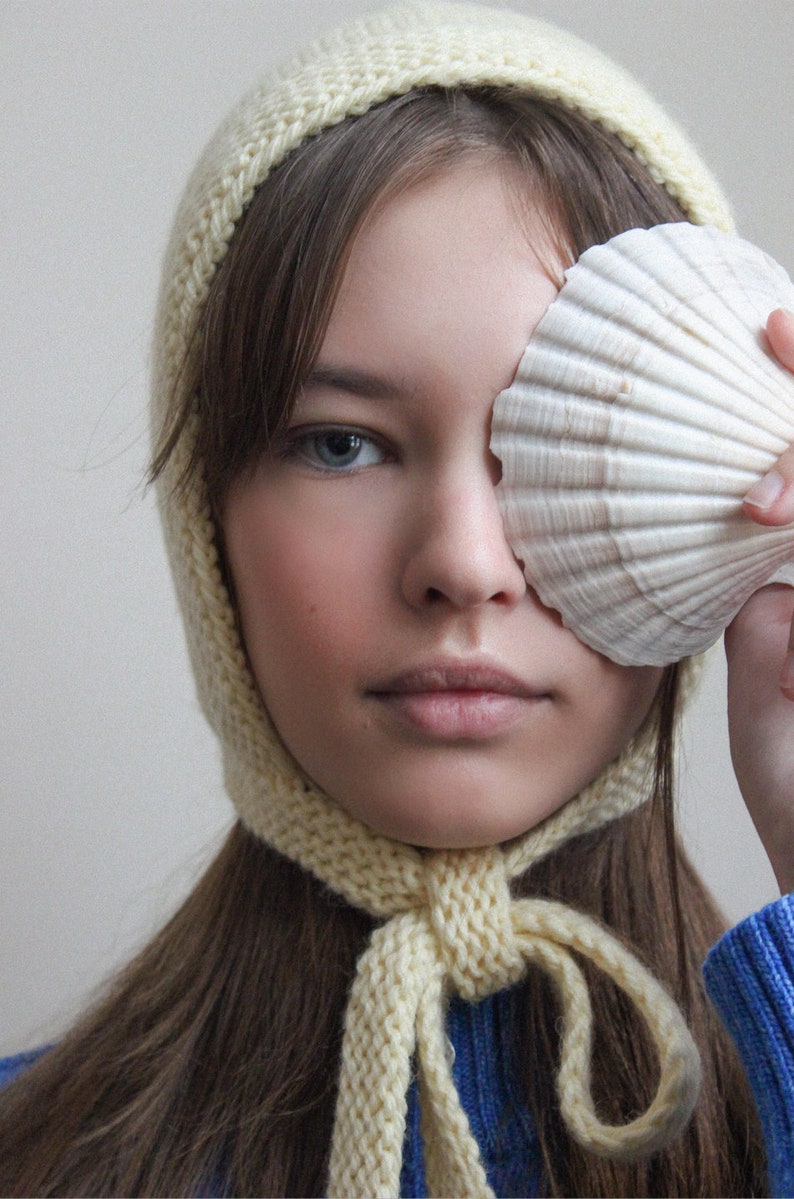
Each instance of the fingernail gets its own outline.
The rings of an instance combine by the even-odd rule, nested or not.
[[[794,698],[794,651],[789,651],[786,655],[780,677],[780,689],[790,698]]]
[[[785,486],[785,480],[774,468],[756,482],[748,491],[744,498],[745,502],[763,511],[768,510],[781,495]]]

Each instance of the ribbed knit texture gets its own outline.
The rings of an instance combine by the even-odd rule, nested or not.
[[[768,1152],[768,1175],[773,1196],[793,1196],[794,1188],[794,895],[789,895],[754,914],[724,936],[709,954],[703,971],[708,991],[736,1044],[755,1096]]]
[[[488,1181],[495,1194],[504,1197],[541,1195],[542,1191],[540,1152],[535,1127],[527,1105],[523,1082],[518,1073],[515,1024],[518,998],[515,990],[500,992],[474,1004],[457,999],[451,1000],[446,1020],[446,1030],[455,1084],[480,1150]],[[406,1132],[400,1194],[406,1198],[426,1195],[418,1088],[413,1082],[408,1092]]]
[[[565,840],[629,811],[648,796],[654,731],[647,727],[602,777],[540,827],[506,849],[424,855],[374,834],[311,785],[283,747],[264,710],[240,645],[231,606],[222,582],[209,504],[200,479],[186,490],[174,487],[191,456],[196,429],[189,424],[159,483],[163,524],[202,707],[222,742],[227,788],[247,827],[361,908],[385,921],[362,956],[347,1013],[329,1190],[332,1195],[397,1195],[411,1058],[416,1049],[427,1147],[426,1176],[432,1194],[483,1195],[492,1194],[447,1062],[443,1020],[449,994],[480,998],[512,984],[532,960],[554,977],[565,1011],[564,1044],[558,1087],[571,1133],[595,1152],[625,1157],[651,1152],[674,1136],[688,1117],[697,1089],[697,1054],[675,1006],[638,962],[590,920],[547,902],[510,900],[508,882]],[[307,137],[391,96],[423,85],[509,84],[576,109],[618,135],[695,220],[732,228],[724,198],[687,140],[643,90],[623,72],[571,36],[513,12],[443,3],[401,5],[355,22],[315,44],[249,95],[222,125],[188,183],[166,256],[155,338],[152,421],[155,438],[180,400],[192,338],[212,277],[248,201],[273,166]],[[590,1011],[587,990],[570,948],[596,961],[635,999],[649,1024],[663,1063],[659,1092],[649,1111],[622,1130],[606,1128],[596,1120],[589,1094]]]
[[[710,953],[704,970],[707,988],[740,1051],[762,1121],[767,1152],[771,1194],[778,1196],[794,1196],[794,1164],[791,1149],[794,1139],[794,896],[786,896],[728,932]],[[501,1196],[542,1194],[541,1165],[535,1132],[516,1073],[514,1022],[515,991],[503,991],[475,1004],[458,999],[450,1000],[445,1027],[452,1072],[461,1101],[482,1151],[483,1165],[493,1191]],[[400,1193],[405,1196],[426,1195],[418,1088],[413,1080],[408,1090],[405,1147]],[[0,1059],[0,1088],[33,1064],[44,1049]],[[223,1186],[208,1184],[206,1194],[223,1194]]]

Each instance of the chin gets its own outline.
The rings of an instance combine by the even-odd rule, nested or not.
[[[383,819],[383,812],[376,823],[363,818],[373,831],[421,849],[438,850],[483,848],[513,840],[534,828],[565,803],[566,799],[530,805],[523,796],[521,805],[498,813],[493,811],[493,801],[467,802],[459,797],[455,805],[444,805],[442,809],[432,800],[427,800],[410,813],[402,812],[393,819]]]

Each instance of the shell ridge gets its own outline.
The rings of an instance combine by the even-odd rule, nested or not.
[[[554,361],[562,348],[570,356],[566,370],[575,378],[581,373],[580,389],[584,394],[588,377],[597,395],[622,394],[614,385],[628,366],[634,366],[643,379],[662,381],[667,379],[670,371],[691,372],[694,379],[699,371],[705,388],[714,376],[722,382],[726,396],[774,412],[775,408],[763,394],[755,396],[755,387],[768,388],[776,395],[789,396],[789,405],[794,407],[794,384],[784,375],[776,362],[762,350],[763,358],[743,373],[744,385],[737,384],[736,371],[750,347],[741,344],[736,336],[727,339],[730,356],[719,349],[704,347],[701,338],[692,337],[690,344],[697,347],[700,361],[682,362],[680,354],[667,348],[661,335],[639,337],[631,355],[623,349],[619,363],[614,362],[614,344],[632,325],[617,318],[604,317],[603,336],[597,343],[572,344],[566,341],[565,327],[538,329],[518,368],[513,386],[526,386],[530,378],[534,383],[557,380],[559,370]],[[651,362],[638,364],[637,357],[649,358],[654,347],[665,351],[664,362],[654,368]],[[758,346],[761,325],[751,340],[752,349]],[[686,334],[679,323],[672,327],[683,338]],[[686,342],[675,350],[688,348]]]
[[[646,421],[655,421],[654,430],[663,436],[664,425],[686,425],[689,430],[713,434],[713,416],[709,419],[711,409],[705,392],[692,396],[677,420],[669,410],[671,386],[668,380],[641,380],[630,394],[618,391],[604,382],[604,377],[599,371],[595,387],[589,389],[584,378],[574,377],[567,380],[568,392],[563,405],[551,387],[540,386],[520,392],[526,408],[531,405],[533,413],[527,413],[522,430],[514,433],[494,432],[494,442],[509,452],[512,445],[551,435],[592,440],[595,432],[604,444],[608,441],[612,423],[617,413],[624,422],[636,422],[639,427],[649,433]],[[790,403],[788,389],[794,400],[794,378],[790,386],[780,394],[780,410],[769,417],[770,429],[761,426],[743,411],[730,411],[723,408],[721,433],[742,444],[746,438],[756,438],[758,446],[776,454],[784,447],[794,405]]]
[[[721,590],[727,585],[736,583],[743,588],[750,579],[756,587],[773,576],[782,564],[794,560],[794,538],[784,539],[781,530],[776,530],[777,536],[771,539],[774,552],[770,553],[769,545],[753,548],[738,568],[729,547],[722,542],[715,544],[715,549],[725,551],[716,556],[706,572],[697,561],[698,545],[684,546],[682,552],[677,548],[658,554],[648,553],[645,557],[632,551],[629,567],[660,563],[669,565],[669,576],[654,589],[658,607],[678,602],[681,585],[689,585],[695,568],[703,600],[717,586]],[[627,561],[621,554],[620,540],[608,538],[612,557],[605,558],[602,547],[593,569],[601,584],[611,581],[614,575],[623,582],[623,568]],[[638,595],[645,596],[639,573],[635,576],[630,569],[629,576]],[[576,588],[577,574],[568,575],[569,564],[558,563],[559,569],[566,571],[564,578]],[[543,558],[543,547],[536,545],[532,554],[531,574],[535,563]],[[605,609],[611,601],[604,590],[599,597]],[[547,569],[544,573],[546,578],[552,578]]]
[[[577,548],[578,570],[586,568],[602,587],[608,579],[612,582],[625,573],[641,591],[647,590],[647,571],[667,571],[662,582],[657,582],[654,591],[658,605],[670,605],[670,595],[682,593],[687,601],[692,580],[704,587],[707,581],[716,582],[722,592],[726,587],[744,590],[749,579],[757,586],[770,578],[782,564],[794,560],[794,540],[771,539],[761,547],[750,546],[742,562],[737,566],[734,544],[723,542],[714,545],[715,552],[708,569],[704,571],[699,561],[700,545],[669,539],[660,550],[647,543],[638,547],[632,538],[630,547],[620,538],[612,538],[603,530],[602,536],[592,539],[590,554],[587,547]],[[540,577],[574,586],[576,575],[569,561],[561,562],[554,546],[530,541],[527,554],[530,564],[527,569],[534,585]],[[604,607],[611,602],[604,593]]]
[[[649,239],[647,230],[632,230],[604,245],[589,248],[570,271],[561,297],[564,303],[592,305],[593,311],[605,310],[616,320],[626,315],[613,293],[622,289],[631,296],[627,311],[636,318],[652,309],[656,318],[666,319],[675,308],[675,299],[690,308],[698,299],[723,305],[740,323],[731,336],[723,335],[720,353],[731,355],[736,332],[745,337],[748,303],[756,303],[760,331],[772,306],[794,299],[794,285],[783,268],[756,246],[715,229],[681,223],[655,227]],[[709,251],[709,267],[722,270],[718,286],[704,274],[699,263],[706,247]],[[721,337],[721,325],[711,330],[711,336]],[[714,320],[711,309],[707,318]]]
[[[613,256],[644,264],[649,271],[653,264],[664,263],[666,269],[672,259],[675,268],[672,278],[672,290],[684,288],[689,272],[681,268],[691,268],[696,276],[702,273],[704,263],[716,263],[735,273],[740,282],[749,270],[755,276],[774,280],[782,287],[793,285],[784,267],[763,250],[747,240],[709,225],[697,225],[682,221],[657,225],[651,230],[637,228],[585,251],[579,261],[592,261]],[[667,270],[657,270],[655,274],[664,288],[668,286]]]
[[[637,343],[630,356],[622,346],[620,365],[633,365],[637,355],[643,351],[647,354],[652,347],[663,352],[668,366],[679,362],[683,351],[695,351],[696,356],[690,364],[723,379],[727,387],[735,386],[735,368],[740,367],[745,371],[747,350],[758,346],[763,325],[770,308],[780,304],[782,297],[770,295],[763,300],[764,317],[758,321],[757,329],[721,328],[709,345],[706,339],[710,315],[688,310],[688,319],[684,323],[680,308],[660,314],[647,304],[647,313],[654,315],[656,327],[648,327],[642,300],[632,312],[618,311],[605,305],[603,309],[589,308],[588,315],[597,329],[598,337],[588,325],[588,341],[572,342],[561,310],[556,321],[539,326],[517,372],[519,380],[531,372],[533,378],[543,363],[542,350],[553,355],[561,349],[590,363],[594,360],[603,363],[605,368],[618,369],[614,362],[615,349],[627,332],[636,334]],[[781,370],[770,356],[764,355],[763,359],[749,363],[753,376],[763,382],[775,381]],[[670,345],[671,333],[677,342],[673,349]]]
[[[622,445],[628,451],[644,446],[648,455],[662,455],[671,448],[679,449],[683,459],[725,460],[714,435],[713,418],[709,428],[709,408],[704,398],[698,398],[677,423],[664,411],[666,390],[654,389],[643,403],[639,396],[636,408],[626,409],[618,402],[611,404],[605,401],[603,411],[593,410],[600,398],[577,392],[570,394],[567,406],[554,408],[552,396],[547,408],[538,410],[529,431],[507,443],[505,452],[516,456],[536,451],[548,439],[559,438],[562,453],[578,446],[585,449],[594,444],[607,446],[618,431]],[[750,471],[760,469],[779,455],[788,444],[783,420],[775,421],[773,429],[766,429],[742,416],[723,411],[719,438],[727,447],[729,461],[744,461]],[[691,441],[683,442],[681,435],[682,424],[691,436]],[[534,403],[546,398],[537,393],[533,398]],[[746,458],[748,449],[756,452],[751,458]],[[655,438],[655,444],[648,445],[649,438]]]
[[[567,274],[562,290],[544,316],[523,355],[513,385],[498,397],[493,414],[493,446],[504,467],[497,495],[510,544],[524,561],[528,583],[580,638],[618,662],[661,664],[707,648],[751,593],[794,557],[791,531],[760,529],[742,515],[742,495],[794,438],[794,380],[777,365],[764,341],[763,326],[772,307],[794,307],[794,286],[782,267],[751,245],[712,229],[675,223],[651,230],[632,230],[585,252]]]
[[[725,459],[721,461],[715,452],[712,461],[692,455],[671,461],[664,448],[676,448],[672,439],[669,447],[662,447],[662,451],[637,444],[624,446],[619,460],[593,463],[592,446],[584,442],[569,442],[550,452],[539,441],[537,453],[531,453],[532,447],[526,443],[527,459],[517,453],[512,460],[518,466],[533,465],[531,481],[521,487],[513,487],[513,493],[534,493],[541,489],[554,489],[555,494],[569,488],[580,494],[592,485],[614,484],[622,491],[661,495],[672,490],[678,492],[690,481],[695,489],[700,490],[706,481],[709,493],[722,490],[739,499],[774,459],[774,453],[763,451],[749,465]],[[511,484],[500,483],[501,495],[510,493]],[[609,444],[594,440],[595,445]],[[503,469],[509,464],[505,458]]]
[[[734,498],[714,494],[692,498],[675,493],[641,493],[636,496],[627,494],[614,501],[613,513],[625,526],[632,522],[636,528],[659,527],[659,507],[662,503],[678,528],[722,521],[732,512],[738,512],[739,506]],[[598,488],[583,489],[576,494],[545,492],[553,501],[528,521],[520,506],[513,506],[509,498],[506,504],[506,521],[518,532],[523,530],[538,538],[570,534],[580,539],[583,545],[587,545],[590,538],[601,534],[601,528],[578,529],[578,516],[582,502],[604,504],[602,492]]]
[[[549,437],[557,437],[570,444],[608,443],[616,420],[621,419],[628,435],[635,426],[640,445],[645,434],[653,431],[662,439],[668,438],[673,422],[670,414],[665,412],[665,387],[649,390],[636,398],[636,407],[630,410],[618,399],[612,401],[590,391],[580,390],[578,386],[569,392],[565,405],[555,402],[554,392],[540,388],[527,394],[525,403],[535,409],[521,433],[503,434],[498,428],[494,433],[494,447],[500,456],[521,452],[526,445],[534,447]],[[775,454],[785,433],[760,429],[744,416],[725,413],[725,436],[741,445],[746,437],[756,437],[758,448]],[[693,403],[692,411],[685,414],[684,423],[707,444],[709,439],[708,406],[703,397]],[[685,446],[683,452],[690,457],[694,451]]]

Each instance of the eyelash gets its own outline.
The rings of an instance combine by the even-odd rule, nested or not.
[[[335,475],[351,474],[386,461],[391,457],[385,447],[377,439],[355,427],[338,425],[296,428],[288,433],[283,457],[300,459],[316,470]],[[334,464],[324,460],[317,449],[317,445],[334,438],[347,439],[356,443],[351,449],[356,455],[352,461]],[[361,451],[368,448],[376,453],[377,461],[360,462]]]

